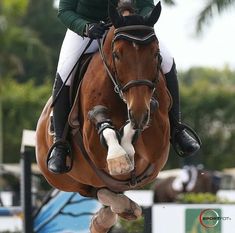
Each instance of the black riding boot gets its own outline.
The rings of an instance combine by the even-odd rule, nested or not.
[[[192,155],[197,151],[200,149],[200,140],[197,136],[197,140],[196,140],[188,134],[187,129],[189,129],[190,128],[184,126],[181,122],[180,110],[179,89],[177,75],[176,67],[174,63],[169,73],[165,74],[166,79],[167,87],[172,97],[173,101],[173,105],[169,113],[169,117],[171,129],[171,142],[173,147],[178,155],[182,157],[186,157]]]
[[[53,119],[55,135],[55,143],[52,147],[49,157],[48,162],[48,170],[54,173],[59,174],[65,173],[69,171],[69,167],[66,164],[66,159],[70,152],[70,146],[66,139],[64,138],[63,137],[64,129],[68,119],[69,111],[70,113],[69,92],[69,86],[64,86],[60,94],[53,107]],[[54,82],[53,94],[52,95],[54,101],[63,83],[58,73],[56,76],[55,84]]]

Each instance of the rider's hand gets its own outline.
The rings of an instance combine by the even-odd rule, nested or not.
[[[101,23],[95,23],[87,24],[86,26],[84,35],[92,39],[100,39],[104,36],[103,35],[108,28],[109,27],[105,25],[104,22],[99,22]]]

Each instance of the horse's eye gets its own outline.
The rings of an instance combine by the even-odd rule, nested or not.
[[[161,49],[157,48],[155,49],[154,50],[154,56],[157,57],[158,57],[159,53],[160,55],[160,50]]]
[[[155,59],[158,59],[159,63],[163,62],[162,61],[162,57],[160,53],[160,51],[157,51],[154,55]]]
[[[114,59],[119,60],[120,58],[119,54],[117,52],[113,52],[113,55]]]
[[[160,50],[156,50],[158,51],[155,51],[154,56],[156,58],[158,58],[160,53]]]

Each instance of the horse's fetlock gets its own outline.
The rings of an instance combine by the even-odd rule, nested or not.
[[[103,146],[107,148],[108,148],[109,144],[113,142],[114,142],[119,144],[120,138],[118,131],[116,131],[114,127],[111,125],[107,123],[103,123],[102,125],[101,123],[100,129],[98,131],[99,137],[100,135],[100,141]]]
[[[102,145],[106,148],[108,148],[108,145],[107,140],[110,138],[117,138],[118,142],[120,142],[120,136],[118,132],[113,125],[113,124],[110,118],[109,117],[109,110],[107,107],[100,105],[98,105],[94,107],[88,112],[88,116],[90,120],[95,126],[97,130],[100,137],[100,141]],[[107,136],[104,135],[103,132],[106,131]],[[111,130],[106,130],[106,129],[110,129]]]
[[[115,130],[114,126],[113,126],[111,121],[105,121],[103,122],[98,125],[97,126],[98,133],[99,135],[106,129],[110,129],[115,132]]]

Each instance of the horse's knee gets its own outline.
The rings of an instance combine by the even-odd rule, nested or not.
[[[109,111],[107,107],[100,105],[98,105],[94,107],[88,112],[88,116],[91,121],[96,125],[97,125],[108,120],[106,119],[109,119]]]
[[[90,120],[95,126],[97,130],[100,137],[100,141],[103,146],[107,148],[108,148],[108,144],[107,141],[110,136],[113,138],[113,134],[115,131],[115,134],[114,135],[116,140],[120,141],[120,137],[118,132],[113,125],[113,124],[109,116],[109,111],[107,107],[100,105],[98,105],[96,106],[88,112],[88,116]],[[105,137],[103,133],[104,131],[105,129],[107,132]],[[106,129],[111,129],[107,131]]]
[[[107,127],[114,128],[112,125],[112,122],[109,116],[109,111],[107,107],[100,105],[98,105],[94,107],[88,112],[88,117],[90,120],[95,126],[99,133],[101,132],[99,132],[104,126],[101,125],[107,125]]]

